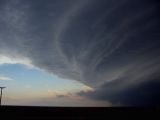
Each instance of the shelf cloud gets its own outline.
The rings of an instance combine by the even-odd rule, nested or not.
[[[150,105],[155,104],[159,105],[158,101],[154,103],[155,99],[159,100],[160,70],[160,24],[159,9],[160,5],[157,0],[106,0],[87,0],[83,1],[77,0],[44,0],[35,1],[31,0],[1,0],[0,9],[0,56],[6,56],[13,59],[24,60],[24,57],[28,62],[21,62],[27,65],[31,65],[44,70],[49,73],[58,75],[60,77],[75,80],[83,83],[93,88],[95,91],[81,92],[77,94],[89,97],[93,99],[101,99],[115,103],[113,104],[136,105],[140,105],[143,103],[146,105]],[[0,64],[3,62],[1,59]],[[153,99],[150,98],[154,95]]]

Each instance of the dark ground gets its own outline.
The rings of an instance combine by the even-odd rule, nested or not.
[[[160,108],[155,108],[157,107],[152,108],[142,107],[144,108],[140,108],[118,107],[111,108],[101,107],[44,107],[18,106],[0,106],[0,120],[1,120],[1,118],[7,119],[8,118],[15,120],[16,119],[24,119],[22,120],[29,119],[43,119],[47,120],[56,119],[60,120],[61,119],[66,120],[64,119],[71,120],[81,120],[92,119],[96,119],[100,120],[105,118],[115,118],[115,117],[119,119],[124,118],[130,119],[131,118],[137,117],[144,116],[148,118],[150,117],[151,119],[156,118],[160,116]]]

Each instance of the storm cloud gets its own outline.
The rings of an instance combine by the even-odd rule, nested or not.
[[[0,56],[15,59],[28,59],[29,63],[36,67],[52,74],[58,75],[60,77],[79,81],[87,85],[92,87],[95,91],[83,93],[85,92],[79,93],[79,95],[84,95],[96,99],[108,100],[116,104],[118,103],[126,105],[138,105],[146,102],[146,105],[150,105],[153,101],[148,102],[149,96],[153,96],[154,101],[160,95],[159,91],[160,69],[160,24],[159,9],[160,5],[157,0],[78,0],[40,0],[36,1],[30,0],[1,0],[0,5]],[[136,102],[132,101],[136,93],[138,94]],[[146,91],[151,91],[150,94],[146,94]],[[142,95],[139,95],[139,91],[142,91]],[[159,106],[159,101],[155,103]]]

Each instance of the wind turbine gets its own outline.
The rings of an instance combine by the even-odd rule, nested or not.
[[[1,91],[0,98],[0,105],[1,107],[2,95],[2,90],[7,87],[0,87]]]

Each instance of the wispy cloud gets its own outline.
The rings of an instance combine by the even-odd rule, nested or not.
[[[24,65],[29,68],[34,68],[34,67],[31,62],[28,58],[14,58],[10,56],[0,55],[0,65],[11,64],[20,64]]]
[[[7,76],[1,75],[0,76],[0,81],[12,81],[13,79]]]

